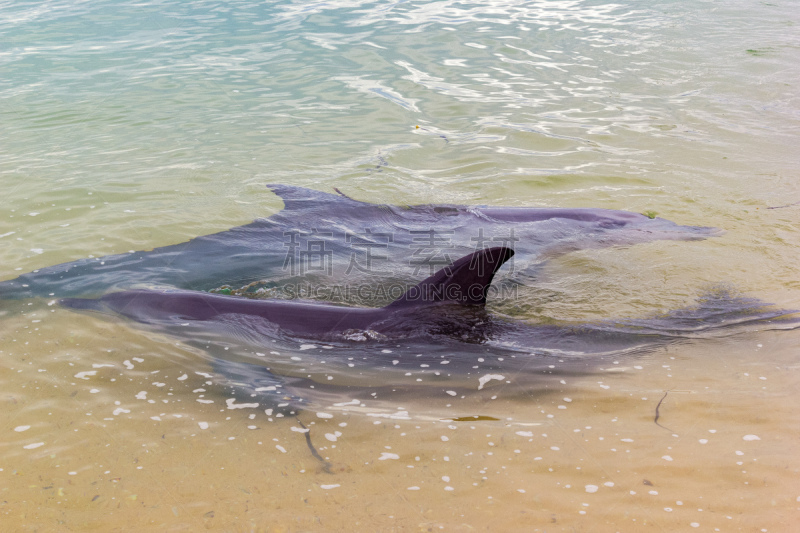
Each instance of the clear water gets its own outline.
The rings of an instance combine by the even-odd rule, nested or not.
[[[689,305],[710,284],[727,283],[744,293],[789,309],[800,306],[798,132],[800,125],[800,15],[794,2],[675,2],[663,2],[198,2],[0,2],[0,280],[61,262],[177,243],[270,215],[283,206],[263,185],[282,182],[389,204],[441,203],[609,208],[652,212],[679,223],[724,228],[726,235],[703,241],[669,241],[578,252],[546,262],[524,294],[523,318],[532,322],[642,316]],[[318,452],[333,465],[327,473],[311,454],[297,419],[269,417],[262,409],[234,408],[201,351],[170,336],[154,335],[123,321],[77,314],[40,301],[0,302],[0,517],[8,530],[360,530],[627,531],[652,525],[663,530],[786,531],[800,520],[798,331],[750,331],[663,348],[583,376],[507,384],[496,380],[462,398],[446,394],[447,386],[344,406],[326,405],[300,415]]]

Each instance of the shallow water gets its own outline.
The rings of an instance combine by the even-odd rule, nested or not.
[[[334,186],[358,200],[399,205],[427,203],[584,207],[650,211],[679,224],[720,227],[727,233],[705,241],[667,241],[575,252],[537,264],[514,305],[490,303],[490,311],[533,323],[643,317],[688,306],[718,282],[787,310],[800,307],[798,136],[798,12],[791,3],[678,1],[654,4],[565,1],[468,3],[458,2],[139,3],[68,2],[0,3],[0,115],[4,121],[0,154],[0,280],[73,259],[163,246],[243,224],[280,211],[281,203],[263,184],[286,183],[332,192]],[[75,313],[43,300],[0,301],[0,513],[5,530],[357,530],[628,531],[650,526],[664,530],[787,531],[800,519],[798,330],[772,331],[768,325],[593,362],[592,372],[516,372],[480,385],[446,380],[418,385],[415,376],[393,388],[358,385],[346,391],[318,384],[310,407],[296,417],[270,415],[230,389],[203,347],[113,318]],[[323,359],[324,348],[299,345],[291,357]],[[330,467],[311,454],[303,424],[313,446]]]

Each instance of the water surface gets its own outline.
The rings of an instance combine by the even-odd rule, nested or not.
[[[376,203],[591,207],[650,212],[682,224],[723,228],[725,235],[702,241],[666,241],[576,252],[534,266],[515,306],[489,304],[490,311],[533,323],[643,317],[689,305],[718,282],[788,310],[800,306],[798,136],[798,12],[792,2],[575,2],[139,2],[1,2],[0,279],[66,261],[174,244],[273,214],[283,207],[265,183],[300,185]],[[770,331],[766,326],[601,361],[591,373],[518,373],[451,396],[452,383],[374,391],[358,386],[349,398],[318,388],[313,405],[297,417],[271,415],[232,394],[203,348],[108,317],[80,315],[39,299],[0,305],[0,516],[9,530],[355,530],[627,531],[653,526],[662,530],[787,531],[798,521],[798,331]],[[323,347],[300,349],[281,356],[324,359]],[[332,465],[326,470],[307,446],[303,424],[317,452]]]

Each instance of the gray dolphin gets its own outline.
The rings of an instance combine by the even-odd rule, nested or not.
[[[135,290],[110,293],[98,299],[65,298],[60,300],[61,304],[69,308],[112,312],[145,323],[163,323],[211,321],[227,315],[250,317],[269,323],[292,335],[303,338],[329,338],[346,333],[373,332],[382,335],[397,328],[397,324],[408,324],[410,320],[416,320],[415,329],[427,329],[436,322],[418,312],[424,308],[427,314],[443,314],[442,307],[456,305],[483,308],[488,290],[496,271],[515,254],[509,247],[496,247],[475,252],[458,260],[411,288],[391,304],[380,308],[362,308],[311,302],[274,299],[262,300],[192,291],[169,291]]]
[[[264,300],[183,290],[132,290],[110,293],[96,299],[66,298],[59,301],[64,307],[120,315],[176,337],[210,355],[210,362],[231,388],[231,394],[263,398],[270,406],[290,412],[323,398],[355,397],[430,386],[466,391],[496,378],[592,372],[610,355],[616,359],[667,344],[754,327],[793,328],[799,320],[789,312],[770,308],[756,299],[738,297],[722,290],[702,298],[696,306],[645,319],[584,324],[529,324],[490,315],[484,309],[492,280],[500,267],[515,254],[509,247],[495,247],[474,252],[457,260],[411,288],[389,305],[371,308],[353,307],[316,302],[273,299]],[[295,355],[312,348],[303,358]]]
[[[142,251],[74,261],[37,270],[0,283],[0,298],[99,296],[117,288],[154,287],[209,291],[226,284],[237,288],[266,278],[278,285],[292,279],[310,279],[330,285],[332,277],[339,279],[352,274],[377,284],[431,273],[472,251],[492,246],[511,246],[526,266],[551,256],[584,248],[631,244],[662,239],[683,240],[701,239],[720,233],[716,228],[685,226],[631,212],[589,208],[473,207],[454,205],[395,206],[364,203],[344,196],[286,185],[267,186],[284,200],[284,209],[270,217],[214,234],[201,236],[183,243]]]

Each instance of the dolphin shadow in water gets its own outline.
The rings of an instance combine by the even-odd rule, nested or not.
[[[58,298],[102,295],[110,291],[138,287],[157,287],[209,291],[226,284],[237,288],[265,279],[277,284],[316,276],[316,281],[330,285],[332,274],[353,272],[377,284],[393,279],[433,272],[472,251],[492,246],[510,246],[527,267],[546,258],[584,248],[625,245],[662,239],[683,240],[701,239],[721,233],[715,228],[687,226],[631,212],[590,208],[472,207],[453,205],[421,205],[404,207],[366,203],[342,196],[286,185],[267,186],[284,201],[284,209],[271,217],[215,234],[197,237],[187,242],[143,251],[80,260],[43,268],[0,283],[0,298],[11,299],[54,296]],[[401,265],[408,269],[408,275],[398,271]]]
[[[654,347],[700,337],[741,331],[749,325],[791,327],[799,321],[780,310],[768,309],[759,300],[733,297],[723,291],[700,300],[698,306],[647,319],[576,325],[532,325],[495,317],[484,310],[490,285],[499,268],[515,254],[509,247],[494,247],[464,256],[408,290],[404,295],[385,307],[367,308],[283,300],[261,300],[184,290],[132,290],[107,294],[97,299],[66,298],[59,301],[64,307],[121,315],[213,352],[215,367],[235,386],[252,395],[272,397],[272,403],[295,410],[307,404],[308,391],[326,382],[313,379],[313,375],[336,376],[338,386],[352,398],[357,390],[419,386],[409,382],[410,370],[447,389],[481,389],[486,381],[524,373],[552,373],[557,361],[563,373],[590,372],[608,355],[634,354]],[[265,352],[277,346],[294,352],[308,340],[324,343],[321,365],[313,361],[295,364],[277,352],[264,360]],[[223,352],[212,348],[225,344]]]

